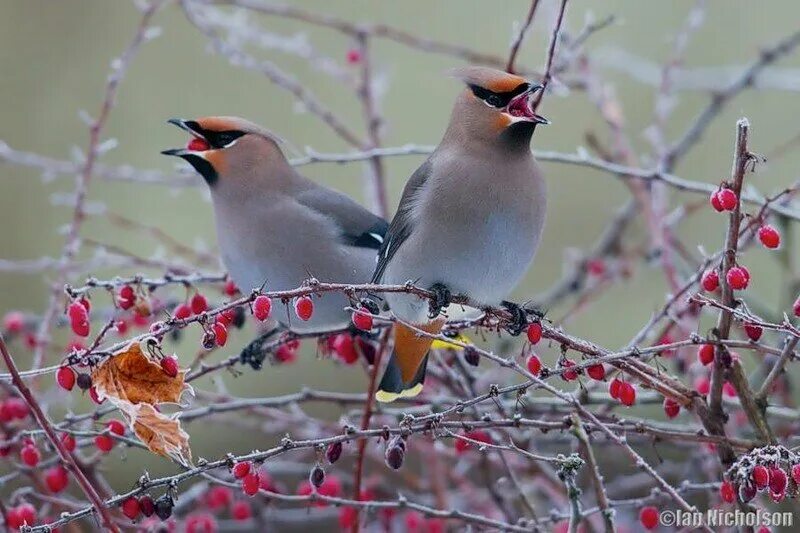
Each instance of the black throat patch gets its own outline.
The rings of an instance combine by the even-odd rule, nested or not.
[[[212,165],[207,160],[197,155],[191,154],[187,154],[182,156],[186,161],[190,163],[193,167],[204,179],[210,187],[214,186],[218,180],[218,174]]]

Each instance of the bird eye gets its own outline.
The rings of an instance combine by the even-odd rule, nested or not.
[[[485,100],[490,106],[494,107],[498,107],[498,108],[503,106],[503,100],[499,95],[495,94],[490,94]]]
[[[220,149],[228,146],[240,137],[244,135],[244,132],[231,130],[231,131],[216,132],[206,136],[210,137],[211,143],[215,148]]]

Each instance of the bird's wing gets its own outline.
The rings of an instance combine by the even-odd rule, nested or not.
[[[351,246],[378,250],[382,244],[389,225],[385,220],[372,213],[346,195],[330,189],[316,187],[299,193],[295,198],[299,203],[328,217],[337,225],[341,235],[342,243]]]
[[[412,214],[414,204],[417,194],[429,178],[431,166],[429,159],[417,169],[406,184],[396,213],[391,223],[378,253],[378,262],[372,280],[373,284],[380,282],[387,265],[397,251],[411,234],[415,225]]]

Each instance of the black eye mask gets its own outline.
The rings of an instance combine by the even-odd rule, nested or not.
[[[201,128],[199,124],[195,121],[187,121],[186,124],[192,130],[202,135],[212,148],[217,149],[223,148],[245,134],[245,132],[235,130],[217,131],[213,131]]]
[[[529,83],[522,83],[512,90],[498,93],[476,85],[469,85],[469,87],[475,96],[485,102],[489,105],[496,108],[505,108],[511,101],[515,97],[529,90],[531,86]]]

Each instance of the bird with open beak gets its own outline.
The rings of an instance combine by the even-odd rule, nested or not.
[[[192,165],[209,186],[215,217],[218,242],[223,261],[232,279],[244,293],[264,287],[276,291],[295,289],[311,276],[322,281],[357,284],[367,282],[374,269],[376,252],[382,243],[388,224],[344,194],[322,186],[301,175],[289,164],[280,147],[280,140],[269,131],[244,119],[233,117],[207,117],[194,120],[172,119],[168,121],[191,135],[185,148],[165,150],[163,154],[182,158]],[[292,318],[290,312],[273,314],[283,327],[302,333],[328,331],[349,326],[350,314],[346,309],[351,303],[345,295],[330,293],[315,300],[314,313],[308,321]],[[273,332],[268,332],[243,352],[243,359],[258,368],[264,356],[253,351]],[[278,309],[279,300],[272,308]]]
[[[518,319],[514,334],[522,330],[526,320],[525,314],[518,306],[504,301],[527,271],[537,249],[545,218],[546,192],[541,172],[530,151],[531,138],[537,125],[550,123],[532,110],[532,96],[542,88],[516,75],[484,67],[465,67],[453,72],[466,86],[457,99],[444,137],[433,153],[413,174],[405,187],[400,203],[379,252],[373,282],[400,284],[410,281],[435,293],[435,305],[414,295],[399,293],[385,295],[393,314],[401,321],[394,325],[394,351],[378,388],[376,399],[385,402],[416,395],[422,390],[431,338],[419,334],[420,330],[433,334],[440,331],[446,321],[440,312],[454,294],[465,295],[484,305],[506,305]]]

